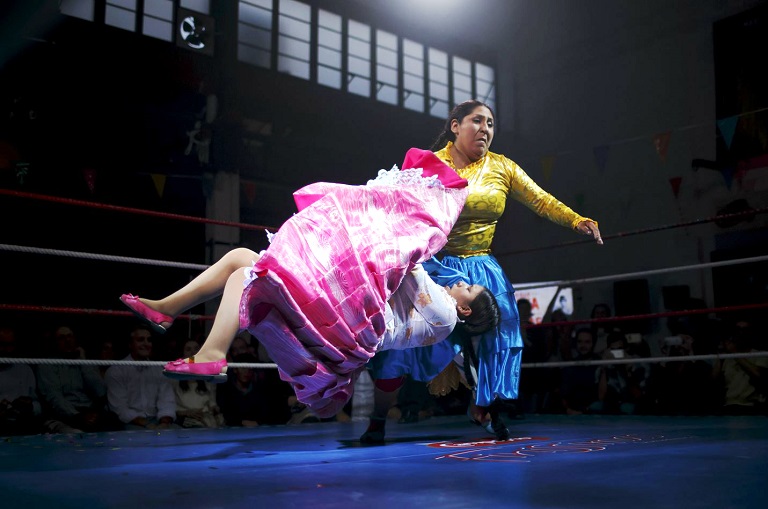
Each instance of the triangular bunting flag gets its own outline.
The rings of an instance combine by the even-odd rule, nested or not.
[[[541,161],[543,174],[545,183],[549,181],[552,173],[555,157],[553,156],[546,156],[541,158]]]
[[[674,177],[669,179],[670,184],[672,188],[673,193],[676,199],[678,197],[680,186],[682,179],[682,177]]]
[[[663,163],[667,162],[666,161],[667,153],[669,146],[671,135],[671,131],[665,132],[654,135],[653,140],[654,146]]]
[[[611,148],[607,145],[601,145],[603,146],[594,147],[593,151],[595,160],[600,174],[602,175],[604,171],[607,161],[608,153]]]
[[[248,204],[252,205],[255,198],[256,186],[254,182],[248,181],[242,181],[243,188]]]
[[[94,194],[95,187],[96,170],[89,168],[85,168],[83,171],[83,176],[85,180],[90,192]]]
[[[163,197],[165,183],[166,181],[166,175],[158,174],[151,174],[151,177],[155,185],[157,193],[158,193],[159,197]]]
[[[722,135],[728,149],[730,149],[732,143],[739,117],[738,115],[718,120],[717,123],[719,129]]]

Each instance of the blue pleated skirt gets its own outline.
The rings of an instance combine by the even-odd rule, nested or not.
[[[447,255],[440,260],[444,265],[465,273],[472,284],[480,284],[490,289],[496,297],[501,313],[501,321],[498,329],[487,332],[480,339],[477,353],[479,362],[476,404],[482,406],[488,406],[497,398],[515,400],[518,396],[523,341],[520,332],[519,316],[513,288],[494,255],[481,255],[464,258]],[[417,380],[427,382],[441,372],[452,360],[460,345],[455,344],[455,338],[453,334],[446,341],[430,346],[404,350],[388,350],[377,353],[369,363],[369,368],[374,379],[381,378],[393,378],[408,375]]]

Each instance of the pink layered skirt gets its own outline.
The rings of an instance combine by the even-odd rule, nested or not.
[[[385,331],[385,305],[407,272],[416,264],[428,259],[443,247],[466,199],[468,189],[457,183],[457,175],[443,164],[423,173],[436,175],[450,187],[410,184],[365,186],[319,183],[302,188],[293,195],[300,211],[286,222],[272,238],[270,246],[254,266],[251,280],[245,288],[240,305],[240,324],[258,339],[278,367],[281,378],[291,383],[299,400],[307,405],[320,417],[334,416],[351,398],[357,375],[377,350],[379,339]],[[434,162],[427,156],[429,166]]]

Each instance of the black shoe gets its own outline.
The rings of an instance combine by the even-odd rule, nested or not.
[[[511,437],[509,430],[504,422],[499,415],[497,415],[492,417],[491,426],[496,438],[496,440],[501,441],[507,440]]]
[[[386,419],[372,417],[370,419],[368,428],[360,438],[361,444],[377,445],[385,444],[384,443]]]

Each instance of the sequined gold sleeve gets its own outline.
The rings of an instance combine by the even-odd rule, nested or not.
[[[506,202],[510,196],[528,207],[536,213],[562,226],[574,228],[581,222],[588,219],[578,214],[538,186],[518,165],[503,155],[490,152],[483,158],[461,169],[455,167],[450,154],[451,142],[435,154],[469,182],[469,196],[444,248],[444,252],[453,255],[463,257],[490,253],[498,220],[505,211]]]

